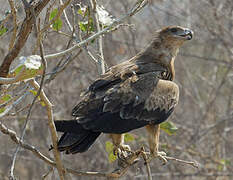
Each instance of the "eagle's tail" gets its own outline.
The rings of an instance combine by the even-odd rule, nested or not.
[[[95,132],[84,129],[76,120],[72,120],[70,121],[55,121],[56,130],[60,132],[64,132],[64,133],[61,137],[58,143],[58,150],[61,151],[65,151],[67,155],[68,154],[72,153],[72,154],[84,152],[89,149],[89,148],[94,142],[101,133],[99,132]]]

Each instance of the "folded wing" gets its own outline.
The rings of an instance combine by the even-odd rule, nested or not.
[[[97,88],[92,87],[92,89],[86,94],[84,98],[73,110],[73,116],[76,116],[79,124],[84,128],[93,132],[116,133],[124,133],[134,129],[142,127],[148,124],[158,124],[166,120],[173,111],[178,101],[179,95],[178,85],[170,81],[159,79],[161,71],[156,71],[154,72],[149,72],[141,74],[131,73],[131,76],[124,80],[118,78],[111,82],[98,80],[100,81],[96,83]]]

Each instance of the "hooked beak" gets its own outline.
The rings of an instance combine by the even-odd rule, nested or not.
[[[193,36],[193,31],[189,29],[185,29],[181,34],[178,35],[182,37],[183,37],[187,40],[191,40]]]

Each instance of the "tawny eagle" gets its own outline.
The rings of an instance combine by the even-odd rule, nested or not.
[[[72,115],[76,120],[64,121],[55,121],[57,131],[64,132],[58,143],[58,151],[64,151],[68,154],[80,153],[88,150],[101,133],[109,133],[116,148],[124,150],[125,146],[123,140],[123,134],[137,128],[146,127],[148,133],[148,139],[151,155],[158,155],[159,131],[159,124],[165,121],[171,115],[179,100],[179,89],[176,83],[173,82],[175,76],[174,61],[180,48],[185,41],[192,40],[193,32],[189,29],[178,26],[170,26],[154,32],[151,42],[147,45],[145,49],[127,61],[111,67],[107,72],[99,77],[96,81],[91,84],[77,105],[72,109]]]

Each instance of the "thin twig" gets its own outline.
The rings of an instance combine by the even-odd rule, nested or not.
[[[53,120],[53,116],[52,105],[48,99],[43,91],[41,91],[45,76],[45,71],[44,71],[41,82],[40,86],[38,86],[37,82],[34,80],[31,81],[31,85],[36,89],[37,89],[40,94],[41,99],[45,102],[47,109],[49,125],[52,139],[53,145],[57,144],[57,135],[55,125]],[[56,163],[56,165],[60,179],[61,180],[65,179],[64,178],[63,166],[62,163],[59,151],[58,152],[57,146],[53,146],[55,147],[53,151]],[[47,62],[44,56],[43,45],[41,41],[41,32],[38,36],[40,43],[40,52],[42,61],[44,66],[47,67]],[[38,24],[38,31],[36,32],[40,32],[40,27]],[[46,71],[46,68],[45,69]]]
[[[23,80],[22,78],[24,70],[25,70],[24,67],[20,70],[20,71],[14,78],[10,78],[0,77],[0,84],[11,84],[16,83]]]
[[[51,25],[62,15],[62,14],[65,8],[70,4],[71,0],[67,0],[64,4],[60,4],[62,5],[60,6],[58,11],[55,17],[41,30],[42,35],[48,28],[49,30],[50,26]]]
[[[52,166],[55,166],[56,165],[54,161],[53,161],[49,158],[44,155],[38,150],[35,147],[28,144],[24,142],[18,137],[17,138],[16,132],[12,130],[7,128],[2,122],[1,120],[0,122],[0,131],[4,134],[9,135],[12,140],[13,141],[17,144],[21,146],[23,148],[32,152],[34,155],[48,164]]]
[[[9,135],[12,140],[23,148],[30,151],[37,157],[42,160],[46,163],[51,166],[56,167],[56,163],[54,161],[47,157],[34,147],[24,142],[18,137],[17,136],[15,131],[8,129],[0,120],[0,131],[4,134]],[[140,152],[139,151],[135,153],[127,160],[132,164],[129,164],[126,166],[111,173],[93,172],[84,172],[78,171],[68,168],[64,168],[64,171],[79,176],[86,176],[103,177],[107,177],[118,178],[125,174],[130,166],[134,163],[131,163],[140,156]],[[41,99],[43,97],[42,95]]]
[[[55,70],[48,74],[51,74],[49,78],[45,80],[47,81],[45,82],[46,84],[50,82],[50,81],[55,79],[55,77],[66,69],[71,62],[81,54],[82,50],[81,48],[72,58],[68,57],[67,59],[62,65],[58,64],[54,69]]]
[[[183,160],[168,156],[164,156],[164,158],[168,160],[172,160],[177,162],[187,164],[192,166],[196,168],[199,168],[198,164],[194,162],[190,161]]]
[[[127,165],[117,170],[110,173],[94,172],[84,172],[78,171],[68,168],[64,168],[66,172],[79,176],[88,176],[101,177],[105,177],[118,178],[122,176],[129,170],[127,169],[139,161],[134,161],[143,154],[140,153],[144,152],[140,149],[136,151],[127,159]],[[9,135],[12,140],[17,144],[18,144],[23,148],[30,151],[37,157],[46,163],[51,166],[56,167],[56,163],[52,160],[44,155],[38,150],[35,147],[28,144],[27,144],[21,140],[20,139],[13,130],[8,129],[0,120],[0,131],[4,134]],[[177,160],[176,158],[172,159],[174,158],[167,157],[171,160]],[[182,162],[183,164],[183,161],[178,160],[178,162]],[[185,164],[187,163],[184,160]]]
[[[49,171],[42,176],[42,180],[45,180],[50,173],[53,172],[54,168],[50,168]]]
[[[142,156],[145,162],[146,168],[147,168],[148,180],[152,180],[151,169],[150,170],[150,165],[148,161],[148,157],[147,156],[145,152],[144,154],[145,150],[143,146],[142,149]]]
[[[19,93],[11,97],[8,101],[4,102],[1,104],[0,105],[0,109],[3,108],[8,107],[6,106],[16,105],[21,101],[18,101],[22,96],[25,96],[23,95],[30,93],[26,90],[28,90],[28,86],[25,86]],[[17,101],[17,104],[16,102]]]
[[[105,72],[105,64],[103,50],[103,37],[101,34],[98,38],[98,45],[100,54],[100,58],[98,60],[100,67],[100,74],[104,74]],[[99,19],[98,12],[97,14],[96,8],[97,4],[96,0],[91,0],[92,9],[94,13],[96,23],[97,31],[98,32],[102,31],[101,30]]]
[[[12,0],[8,0],[9,3],[11,8],[11,13],[13,17],[13,31],[10,41],[9,47],[9,51],[13,48],[15,40],[16,40],[17,29],[17,25],[16,10],[14,5],[14,1]]]
[[[152,177],[167,177],[165,176],[169,177],[170,180],[172,176],[173,177],[175,176],[179,177],[183,177],[178,179],[184,179],[186,177],[195,177],[195,179],[199,179],[198,177],[212,177],[210,178],[217,177],[233,177],[233,173],[229,172],[209,172],[211,173],[205,172],[200,172],[190,173],[186,173],[172,172],[174,173],[169,172],[165,173],[167,172],[164,172],[160,173],[152,173]],[[134,176],[134,178],[139,178],[141,179],[146,177],[146,175],[136,175],[138,176]],[[230,178],[225,178],[228,179]],[[205,179],[207,178],[203,178]]]
[[[187,164],[192,166],[196,168],[199,168],[198,164],[196,162],[183,160],[175,158],[176,157],[164,156],[162,157],[166,160],[173,160],[178,162],[181,163]],[[143,152],[146,154],[151,154],[148,152]],[[152,160],[151,158],[150,160]]]
[[[0,77],[7,77],[8,72],[12,63],[18,55],[21,50],[24,46],[31,32],[33,25],[33,19],[32,19],[30,11],[27,10],[26,12],[26,16],[23,22],[19,32],[15,43],[14,46],[11,51],[8,52],[3,61],[3,62],[0,67]],[[50,0],[40,0],[35,7],[33,7],[35,10],[36,17],[38,16],[44,7],[48,4]],[[1,83],[0,85],[1,87]]]
[[[71,52],[76,49],[81,47],[83,45],[104,34],[108,32],[110,32],[111,29],[117,25],[121,23],[125,20],[134,15],[139,11],[145,7],[148,3],[148,0],[140,0],[140,1],[136,3],[134,7],[125,15],[118,19],[117,19],[111,24],[107,27],[91,36],[84,40],[78,43],[72,47],[68,49],[58,53],[47,55],[44,57],[47,59],[56,58],[64,55]]]
[[[73,31],[73,28],[70,22],[69,21],[67,14],[65,9],[64,8],[63,12],[66,22],[71,32]],[[61,0],[60,0],[60,4],[63,5],[64,5],[63,1]]]
[[[7,106],[4,111],[4,113],[3,111],[0,115],[0,118],[4,117],[7,113],[8,115],[8,113],[13,107],[21,102],[29,93],[28,91],[26,92],[11,104],[7,105]]]
[[[44,59],[43,52],[41,49],[41,56],[43,67],[43,73],[40,85],[40,89],[39,87],[37,93],[35,96],[28,111],[26,119],[20,139],[23,141],[23,140],[26,130],[27,125],[29,121],[29,119],[31,112],[33,106],[36,100],[39,96],[41,91],[44,80],[46,70],[47,66],[47,64],[45,60]],[[27,11],[29,9],[32,15],[33,21],[36,28],[35,29],[37,37],[38,38],[40,39],[40,35],[38,34],[38,30],[36,24],[36,16],[34,10],[26,0],[22,0],[24,5],[25,11]],[[18,151],[19,151],[20,147],[21,146],[17,146],[13,157],[10,173],[10,178],[13,178],[14,180],[14,171],[15,163]]]
[[[40,97],[45,104],[47,109],[48,119],[48,123],[51,135],[53,147],[53,151],[56,162],[56,166],[61,180],[63,180],[64,179],[62,162],[61,161],[60,153],[58,152],[57,147],[58,138],[55,126],[53,119],[53,114],[52,105],[42,89],[40,93]],[[38,91],[40,87],[38,83],[34,80],[30,80],[29,83]]]

